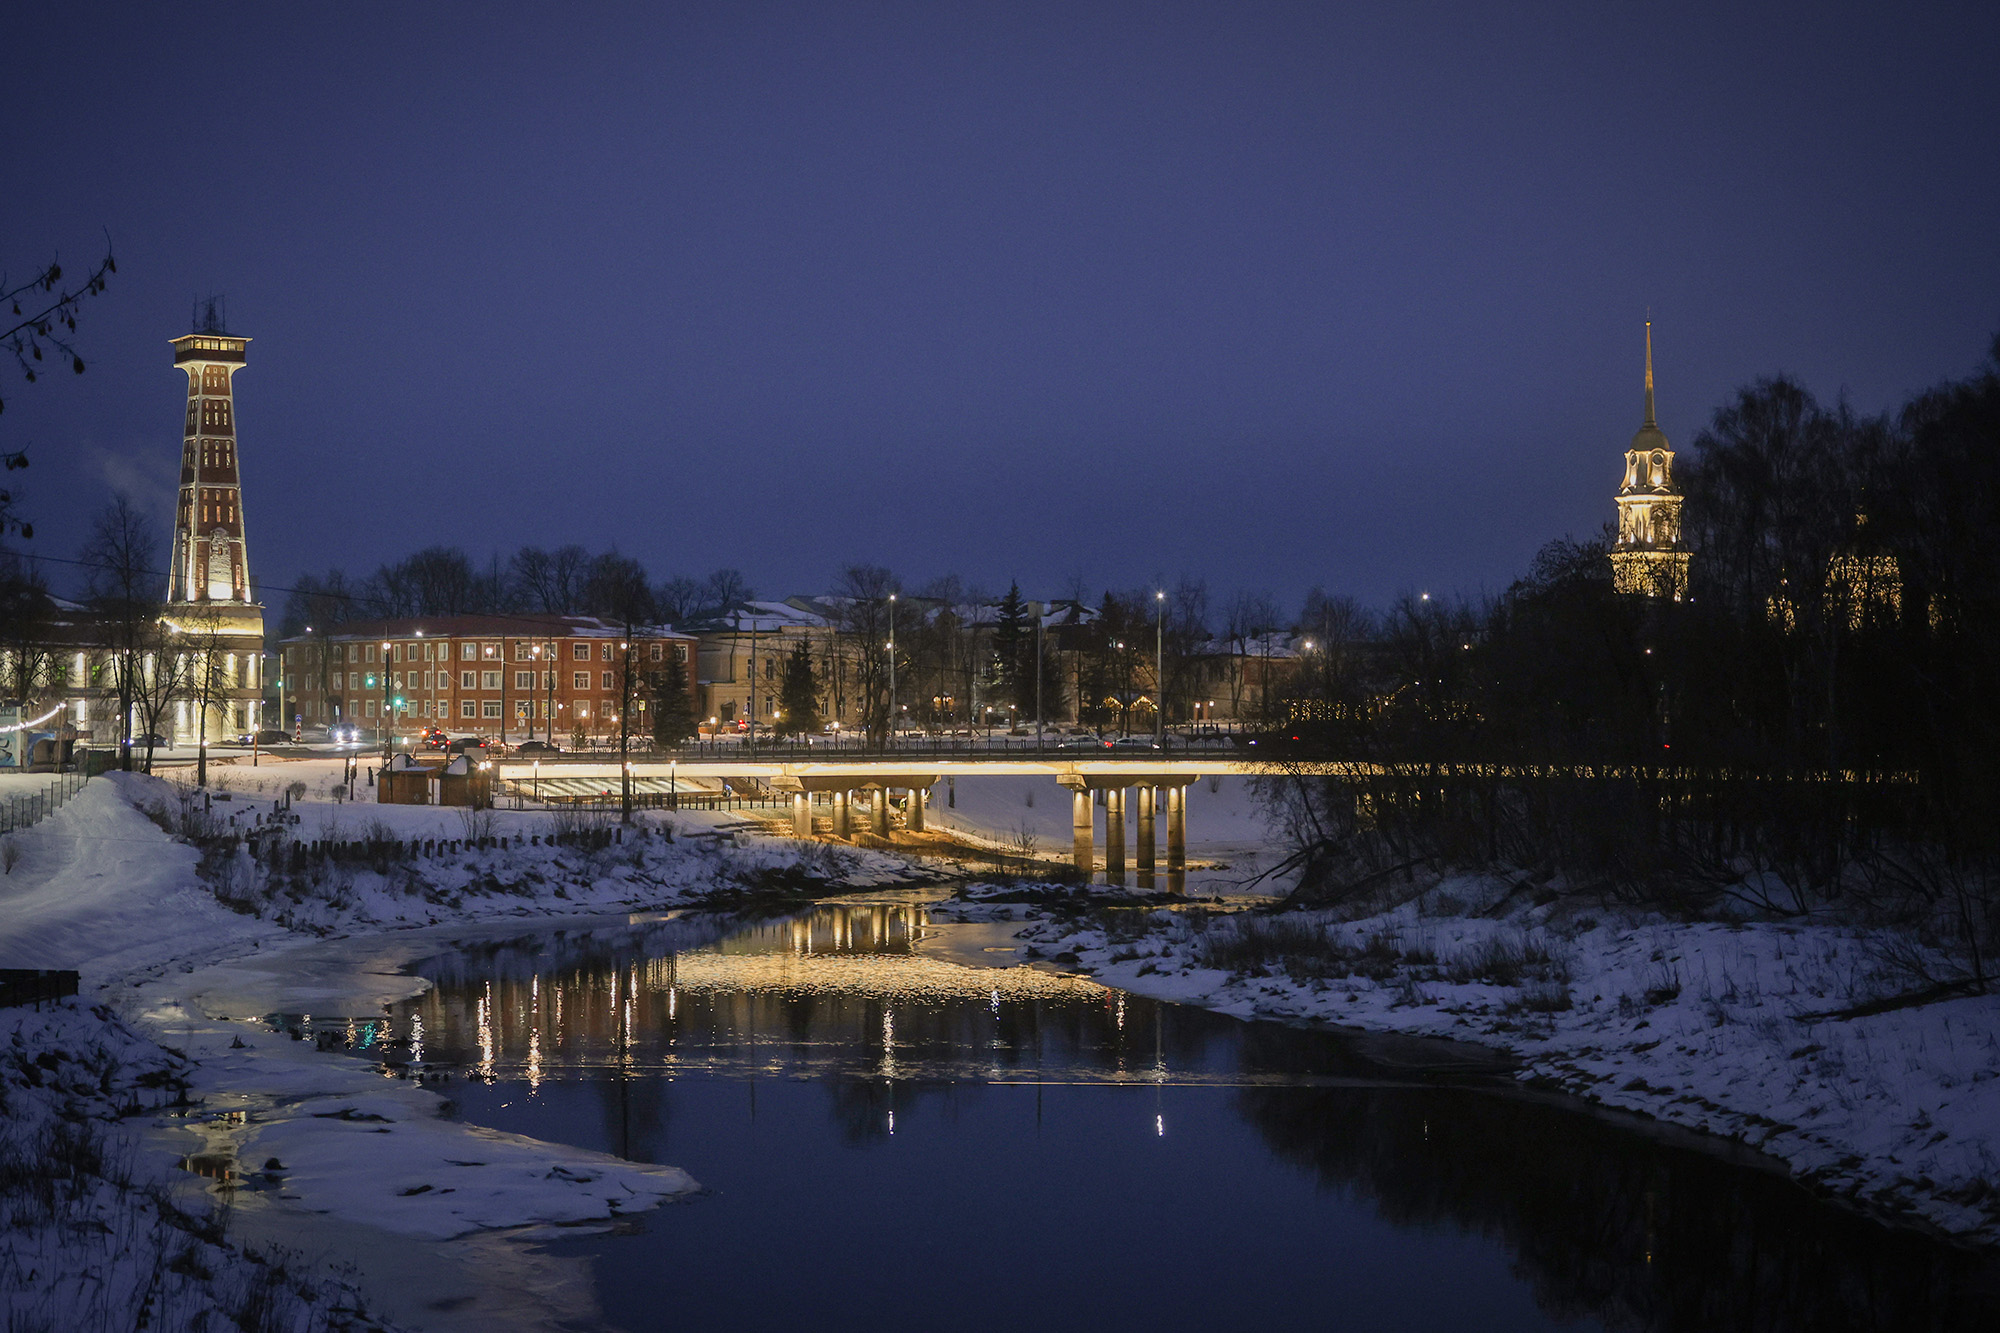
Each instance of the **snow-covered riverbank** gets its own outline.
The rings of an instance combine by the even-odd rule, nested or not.
[[[302,799],[295,823],[271,820],[271,805],[305,766],[271,775],[233,775],[238,789],[223,801],[135,775],[108,775],[16,840],[16,863],[0,884],[0,966],[78,969],[83,995],[48,1012],[0,1010],[0,1039],[10,1050],[5,1148],[31,1177],[51,1123],[89,1121],[118,1170],[91,1165],[67,1206],[15,1215],[0,1262],[11,1273],[0,1309],[50,1327],[109,1327],[153,1298],[155,1327],[187,1327],[206,1305],[273,1297],[270,1269],[194,1200],[187,1235],[159,1242],[209,1278],[172,1277],[174,1295],[150,1297],[124,1257],[139,1227],[176,1229],[172,1201],[197,1179],[176,1167],[185,1155],[213,1180],[216,1200],[310,1213],[419,1244],[488,1231],[603,1225],[697,1189],[687,1174],[461,1124],[436,1088],[382,1076],[374,1065],[325,1054],[262,1020],[273,1011],[368,1012],[423,988],[401,965],[507,923],[613,919],[695,903],[726,903],[808,883],[891,884],[911,877],[903,862],[874,854],[739,835],[727,815],[682,815],[620,831],[534,814],[345,805]],[[297,1294],[340,1289],[325,1273],[286,1270],[299,1327],[369,1327],[351,1298],[339,1323],[326,1321],[337,1302]],[[561,1316],[553,1309],[463,1310],[424,1320],[429,1327],[532,1327]],[[83,1216],[122,1220],[68,1237]],[[341,844],[338,856],[309,854],[314,842]]]
[[[1838,925],[1760,922],[1687,924],[1652,915],[1519,900],[1498,880],[1463,878],[1438,883],[1391,910],[1349,921],[1324,912],[1224,916],[1144,911],[1037,917],[1020,934],[1035,953],[1111,986],[1233,1014],[1475,1041],[1514,1053],[1523,1061],[1519,1076],[1602,1103],[1741,1141],[1784,1161],[1799,1179],[1883,1217],[1931,1227],[1979,1244],[2000,1244],[2000,995],[1972,996],[1843,1016],[1902,987],[1884,967],[1892,936]]]

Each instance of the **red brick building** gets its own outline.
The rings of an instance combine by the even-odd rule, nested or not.
[[[300,723],[308,732],[349,721],[375,733],[388,714],[396,731],[438,727],[452,733],[523,738],[552,735],[560,745],[580,731],[591,738],[618,733],[627,651],[634,684],[632,732],[651,735],[643,679],[678,670],[695,700],[697,640],[666,629],[644,628],[628,641],[622,626],[579,616],[476,615],[357,622],[282,640],[280,697],[286,729]]]

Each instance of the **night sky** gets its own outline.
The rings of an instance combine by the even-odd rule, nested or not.
[[[1500,589],[1546,539],[1603,524],[1640,414],[1642,321],[1655,316],[1661,425],[1683,449],[1733,386],[1780,371],[1870,412],[1979,362],[2000,322],[2000,6],[1462,5],[762,3],[704,5],[371,6],[13,5],[0,20],[10,65],[0,259],[16,277],[56,251],[80,270],[114,238],[120,273],[80,320],[87,375],[8,384],[0,446],[32,446],[24,490],[39,553],[69,557],[113,486],[137,488],[168,522],[185,390],[165,341],[188,331],[195,297],[226,293],[230,331],[253,338],[237,407],[252,569],[267,587],[336,563],[358,573],[437,541],[502,555],[522,543],[616,545],[661,577],[736,565],[765,595],[825,591],[843,563],[885,563],[912,586],[943,572],[1037,596],[1193,574],[1295,600],[1314,583],[1380,604],[1402,589]]]

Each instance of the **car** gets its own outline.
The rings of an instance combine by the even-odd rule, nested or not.
[[[291,734],[279,729],[265,728],[252,733],[246,732],[239,737],[239,744],[259,746],[286,745],[293,743]]]
[[[171,748],[172,742],[168,737],[155,733],[140,735],[135,735],[130,743],[133,748]]]
[[[550,742],[537,740],[527,740],[514,747],[516,755],[529,756],[558,755],[562,753],[561,749]]]
[[[337,721],[326,726],[326,735],[328,742],[336,745],[359,744],[362,738],[361,729],[358,724],[348,721]]]
[[[1118,737],[1107,743],[1111,748],[1157,750],[1162,748],[1159,742],[1150,737],[1144,736],[1127,735]]]
[[[417,739],[427,748],[437,750],[445,749],[449,743],[449,738],[446,732],[441,728],[431,727],[424,730]]]
[[[446,748],[450,753],[458,754],[465,753],[482,755],[488,750],[488,741],[482,737],[471,736],[458,738],[449,742]]]
[[[1054,748],[1060,749],[1093,750],[1100,750],[1112,747],[1113,742],[1091,735],[1084,735],[1067,737],[1057,742]]]

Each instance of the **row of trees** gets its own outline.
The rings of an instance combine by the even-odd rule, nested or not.
[[[226,623],[194,606],[167,619],[161,561],[165,544],[152,520],[122,495],[97,512],[78,558],[86,570],[84,596],[87,618],[61,608],[39,566],[11,552],[0,551],[0,658],[6,666],[0,696],[17,701],[31,714],[64,699],[72,685],[83,684],[105,690],[116,706],[122,768],[151,767],[156,742],[171,729],[177,705],[186,707],[199,735],[198,778],[205,783],[207,734],[214,719],[227,710],[248,666]],[[79,654],[86,680],[74,679]]]
[[[1698,436],[1681,472],[1692,574],[1684,601],[1615,594],[1606,555],[1612,534],[1551,542],[1507,593],[1484,604],[1406,597],[1377,622],[1330,601],[1319,619],[1292,710],[1326,747],[1385,766],[1380,778],[1283,783],[1314,888],[1337,894],[1387,869],[1423,861],[1534,866],[1575,886],[1698,908],[1729,897],[1766,909],[1805,912],[1834,901],[1923,919],[1960,949],[1971,979],[1983,985],[2000,917],[2000,506],[2000,344],[1973,376],[1915,395],[1896,413],[1867,418],[1779,377],[1740,389]]]
[[[461,548],[432,546],[357,579],[338,568],[300,577],[287,595],[280,630],[287,638],[311,627],[332,627],[361,620],[478,614],[589,615],[616,621],[686,623],[718,614],[756,595],[738,571],[722,568],[699,580],[676,576],[653,584],[640,562],[615,550],[593,554],[577,544],[554,548],[522,547],[503,562],[496,553],[482,569]]]

